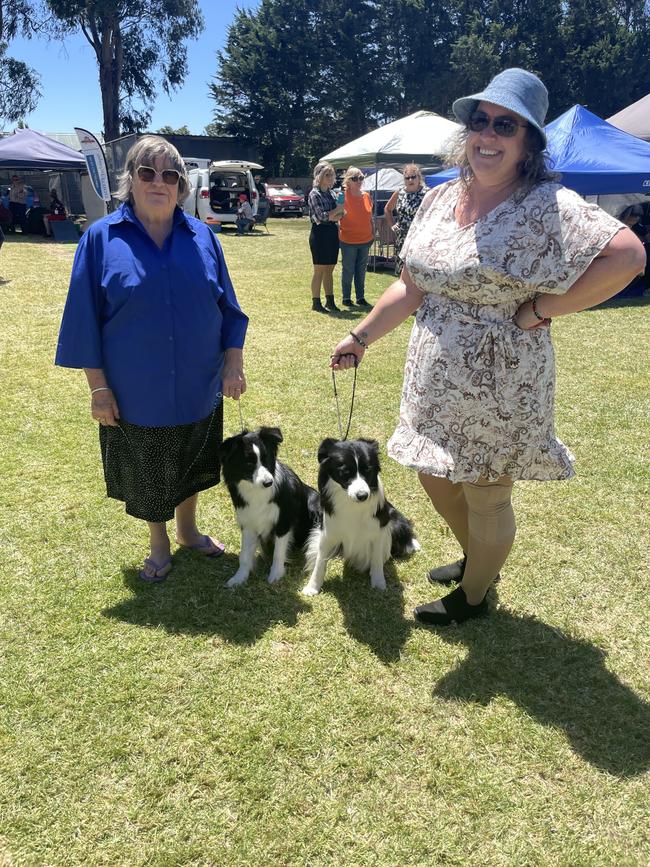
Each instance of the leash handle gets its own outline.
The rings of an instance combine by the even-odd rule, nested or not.
[[[335,399],[340,440],[347,440],[351,424],[354,406],[356,389],[358,361],[355,354],[354,373],[352,391],[349,414],[345,434],[343,432],[338,393],[336,385],[336,374],[334,369],[331,370],[333,391]],[[354,355],[352,352],[348,354]]]
[[[244,426],[242,410],[241,405],[241,394],[237,402],[239,414],[240,428],[242,432],[244,430]]]

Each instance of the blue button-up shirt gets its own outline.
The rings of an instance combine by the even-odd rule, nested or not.
[[[123,204],[118,210],[92,225],[84,234],[77,248],[59,338],[55,364],[75,368],[102,368],[115,395],[123,419],[142,426],[168,426],[195,422],[208,416],[220,398],[224,350],[243,347],[248,319],[239,307],[220,245],[210,228],[176,208],[172,229],[161,250],[152,240],[128,204]]]

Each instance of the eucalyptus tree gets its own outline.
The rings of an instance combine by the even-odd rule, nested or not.
[[[23,62],[8,55],[10,41],[18,35],[29,37],[37,31],[40,19],[38,5],[27,0],[0,0],[0,119],[16,121],[33,111],[41,94],[39,89],[40,77],[36,71]]]
[[[80,31],[93,48],[97,61],[103,111],[104,137],[108,140],[118,137],[122,132],[134,131],[145,126],[151,115],[151,109],[160,87],[168,95],[182,84],[188,72],[186,40],[197,37],[205,25],[197,0],[45,0],[47,7],[55,17],[60,33]],[[138,100],[144,107],[135,107]]]

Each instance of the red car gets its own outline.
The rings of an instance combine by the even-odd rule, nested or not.
[[[303,215],[304,197],[298,194],[293,190],[287,186],[280,187],[267,184],[266,190],[268,199],[270,206],[270,212],[272,216],[287,215],[291,215],[300,217]]]

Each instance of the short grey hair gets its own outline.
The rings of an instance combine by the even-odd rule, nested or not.
[[[319,187],[322,176],[331,172],[336,176],[336,172],[334,168],[330,163],[324,161],[318,163],[315,167],[313,173],[313,188]]]
[[[519,165],[519,173],[523,187],[529,189],[545,181],[559,181],[560,175],[549,168],[546,161],[544,144],[542,138],[534,127],[527,125],[525,133],[525,141],[526,153],[525,158]],[[445,160],[445,166],[459,168],[461,181],[467,188],[471,185],[473,174],[466,152],[466,142],[470,132],[469,128],[465,127],[451,137],[449,147]]]
[[[133,202],[132,194],[133,174],[139,165],[154,167],[154,160],[159,157],[170,163],[172,168],[176,169],[180,175],[177,193],[177,201],[180,202],[186,195],[189,188],[189,182],[186,168],[182,158],[177,148],[164,138],[153,135],[146,135],[139,139],[128,151],[123,171],[118,176],[118,187],[115,197],[122,202]]]
[[[417,164],[413,163],[408,163],[403,166],[402,174],[405,175],[409,170],[409,169],[414,171],[418,177],[421,185],[424,183],[422,173],[420,168]]]

